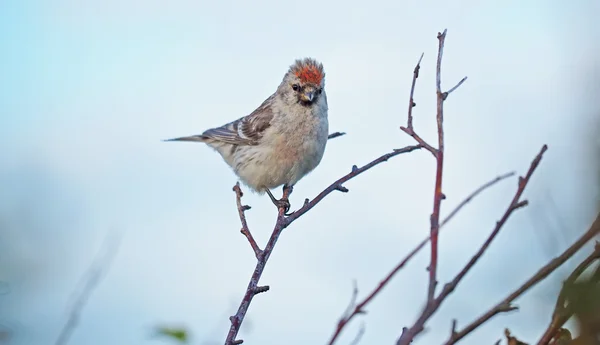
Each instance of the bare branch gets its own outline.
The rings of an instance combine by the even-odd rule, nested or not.
[[[424,328],[426,321],[434,314],[444,301],[454,290],[458,284],[475,264],[492,242],[508,219],[518,207],[514,206],[521,204],[520,199],[532,175],[538,166],[547,147],[545,144],[538,154],[533,160],[525,177],[520,177],[517,190],[514,196],[501,219],[496,224],[495,228],[484,243],[477,252],[451,282],[447,283],[437,297],[432,300],[429,300],[423,311],[415,323],[409,328],[404,331],[398,340],[396,345],[409,345],[414,339]],[[453,330],[452,336],[457,337],[458,333]],[[511,304],[506,304],[509,308]]]
[[[429,280],[427,298],[427,304],[434,300],[437,283],[438,247],[438,235],[440,227],[440,222],[441,203],[445,196],[442,189],[444,158],[444,141],[443,118],[443,104],[449,92],[441,92],[441,67],[446,34],[446,29],[442,33],[438,33],[438,52],[436,68],[436,89],[437,107],[436,116],[438,139],[438,146],[436,149],[423,140],[415,131],[413,125],[412,108],[415,106],[413,94],[416,81],[420,67],[421,58],[414,69],[409,102],[409,109],[407,123],[407,127],[400,127],[403,131],[412,137],[422,146],[430,152],[436,160],[436,173],[433,205],[433,209],[430,219],[431,254],[430,263],[428,267],[429,275]],[[458,84],[449,91],[452,92],[464,82],[467,78],[463,78]]]
[[[80,318],[81,313],[89,298],[94,289],[98,286],[102,278],[106,275],[117,252],[120,244],[122,234],[120,233],[110,233],[106,236],[103,244],[92,265],[82,279],[82,287],[80,291],[74,291],[74,300],[69,312],[67,321],[63,326],[55,342],[55,345],[63,345],[67,344],[73,332],[77,326]]]
[[[252,248],[257,259],[259,259],[262,254],[262,250],[259,247],[252,235],[248,227],[245,215],[245,211],[249,210],[250,206],[246,205],[242,205],[241,200],[243,193],[238,182],[233,188],[233,190],[236,194],[236,201],[238,212],[242,226],[240,232],[246,237]]]
[[[445,345],[449,345],[454,344],[496,315],[507,310],[506,306],[511,306],[513,301],[545,278],[559,267],[570,258],[586,244],[600,233],[600,214],[598,214],[595,220],[589,229],[574,243],[559,256],[553,259],[543,267],[522,285],[500,302],[467,326],[456,333],[456,335],[445,342]]]
[[[344,311],[344,315],[350,315],[355,307],[356,306],[356,302],[358,295],[358,288],[356,280],[354,280],[353,283],[353,287],[352,296],[349,304],[345,312]]]
[[[443,93],[443,98],[445,101],[447,97],[454,91],[464,83],[467,79],[467,77],[465,76],[453,87],[449,90]]]
[[[441,90],[441,64],[446,34],[446,29],[442,34],[438,34],[439,45],[436,72],[437,113],[436,119],[437,121],[438,137],[438,146],[436,154],[436,178],[435,183],[433,213],[430,218],[431,227],[430,231],[431,243],[431,256],[429,268],[429,283],[427,299],[428,304],[434,299],[437,280],[438,244],[439,221],[441,208],[441,203],[443,199],[442,182],[443,178],[444,146],[443,115],[443,103],[444,99]]]
[[[419,59],[417,64],[414,69],[413,73],[413,77],[411,86],[409,102],[408,111],[408,116],[407,125],[408,129],[412,130],[413,128],[413,122],[412,111],[416,104],[414,101],[414,92],[416,84],[416,81],[419,75],[420,65],[424,55],[424,53],[422,53]]]
[[[258,285],[266,264],[282,231],[286,228],[293,222],[315,206],[329,194],[336,190],[344,192],[349,191],[342,184],[381,163],[400,154],[410,152],[421,148],[421,146],[417,145],[395,150],[376,159],[364,166],[360,168],[353,166],[351,172],[334,182],[319,194],[310,202],[307,200],[301,208],[286,217],[284,207],[279,208],[276,223],[271,235],[264,249],[257,257],[257,262],[249,283],[236,314],[230,317],[231,325],[225,343],[226,345],[239,344],[243,341],[236,338],[242,324],[250,304],[252,300],[257,293],[267,291],[268,287],[263,291],[259,291]],[[238,203],[238,210],[242,224],[242,233],[246,229],[244,211],[248,208],[241,205],[241,190],[238,184],[234,189]],[[288,200],[293,190],[291,187],[284,188],[282,199]],[[253,249],[259,247],[247,230],[247,237]]]
[[[391,158],[401,154],[410,152],[423,148],[419,145],[409,146],[400,149],[396,149],[392,152],[385,154],[374,160],[364,166],[359,168],[355,166],[352,167],[351,172],[345,175],[331,184],[321,192],[313,199],[307,202],[299,209],[290,214],[286,219],[286,226],[290,224],[315,206],[327,196],[327,195],[336,190],[340,190],[340,186],[344,183],[359,175],[377,165],[386,161]]]
[[[358,345],[358,344],[360,341],[365,332],[366,328],[366,326],[364,322],[360,324],[361,325],[357,334],[353,340],[350,344],[351,345]]]
[[[257,263],[241,303],[235,315],[230,317],[231,325],[225,343],[227,345],[240,344],[244,341],[236,338],[250,304],[255,295],[259,293],[268,291],[269,286],[259,287],[258,284],[268,260],[281,233],[286,226],[285,208],[279,207],[276,223],[271,235],[261,255],[258,254]],[[282,199],[287,200],[294,189],[288,187],[284,187]]]
[[[407,127],[401,126],[400,129],[409,135],[421,146],[431,153],[435,158],[437,150],[420,137],[414,130],[413,125],[413,118],[412,111],[416,104],[414,101],[414,92],[417,80],[419,76],[420,66],[424,53],[422,53],[413,71],[413,76],[409,100],[407,122]]]
[[[395,275],[398,272],[429,242],[430,237],[427,237],[418,244],[403,260],[399,262],[377,286],[371,293],[350,311],[346,310],[338,322],[337,326],[328,344],[331,345],[336,341],[344,328],[356,315],[365,313],[364,308],[368,303],[370,303],[389,282]],[[440,227],[448,223],[451,218],[461,209],[484,190],[505,179],[515,174],[512,173],[499,176],[483,185],[470,194],[440,223]],[[353,295],[353,301],[350,305],[354,306],[355,302],[355,295]]]
[[[516,172],[510,172],[505,174],[498,176],[492,180],[489,181],[477,189],[473,192],[466,198],[454,209],[450,213],[446,218],[442,220],[440,224],[440,228],[450,221],[460,210],[474,198],[479,194],[488,188],[504,179],[514,176]]]

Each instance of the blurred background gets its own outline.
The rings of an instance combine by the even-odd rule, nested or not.
[[[240,229],[232,188],[237,178],[211,149],[194,143],[164,143],[161,139],[194,134],[248,114],[273,92],[294,58],[313,56],[325,64],[331,130],[348,134],[329,142],[322,164],[297,185],[291,199],[293,209],[349,170],[391,150],[414,142],[398,128],[405,123],[412,70],[421,53],[425,53],[415,95],[415,129],[433,143],[435,138],[435,62],[438,31],[448,28],[442,82],[446,90],[466,75],[470,79],[447,100],[445,110],[446,154],[444,215],[480,184],[509,170],[524,174],[543,143],[550,147],[525,194],[531,205],[515,214],[484,257],[432,319],[420,343],[436,344],[448,337],[452,317],[462,327],[505,296],[588,229],[598,210],[600,175],[600,34],[598,1],[390,1],[262,1],[118,0],[1,0],[0,9],[0,342],[15,345],[54,344],[72,308],[74,298],[109,233],[119,233],[120,243],[108,270],[92,293],[72,334],[70,344],[162,344],[172,340],[154,337],[156,325],[187,328],[192,344],[222,344],[256,261]],[[283,233],[261,281],[272,289],[254,299],[240,336],[248,344],[325,344],[350,299],[355,278],[362,297],[428,233],[434,181],[434,160],[424,151],[398,157],[347,183],[350,194],[334,193]],[[506,208],[516,188],[516,178],[499,184],[469,205],[445,229],[440,238],[440,284],[451,279],[478,248]],[[426,296],[428,253],[425,249],[368,308],[363,344],[391,344],[418,315]],[[520,339],[534,343],[547,325],[561,281],[591,248],[586,247],[578,256],[518,301],[521,311],[497,317],[464,340],[466,344],[494,343],[508,326]],[[275,210],[268,198],[246,193],[250,228],[262,247],[275,222]],[[353,321],[338,344],[349,344],[361,321]]]

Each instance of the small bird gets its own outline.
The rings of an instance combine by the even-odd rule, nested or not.
[[[248,115],[219,127],[209,129],[201,134],[171,139],[166,141],[188,141],[205,143],[217,151],[245,185],[259,194],[267,193],[274,204],[288,211],[290,206],[288,200],[277,200],[269,190],[283,185],[285,188],[292,187],[303,177],[317,167],[323,156],[328,138],[328,107],[324,84],[325,73],[322,64],[311,58],[298,59],[290,67],[276,91],[261,104],[258,108]]]

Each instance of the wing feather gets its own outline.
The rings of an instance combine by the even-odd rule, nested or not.
[[[273,111],[271,106],[274,94],[266,100],[255,110],[251,114],[219,127],[210,129],[204,132],[202,136],[208,139],[214,140],[236,145],[257,145],[263,136],[266,129],[270,127],[271,121],[273,117]]]

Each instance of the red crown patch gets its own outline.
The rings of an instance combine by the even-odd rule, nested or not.
[[[302,66],[295,71],[295,75],[303,82],[307,82],[316,84],[320,84],[323,78],[323,73],[319,67],[312,65],[306,65]]]

